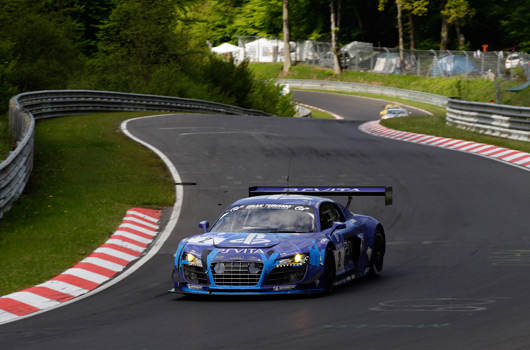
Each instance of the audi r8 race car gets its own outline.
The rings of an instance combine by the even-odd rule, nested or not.
[[[378,275],[382,270],[385,251],[385,232],[380,222],[368,216],[356,214],[347,209],[353,196],[377,195],[385,196],[387,206],[392,202],[392,187],[250,187],[249,197],[237,201],[224,211],[210,229],[208,221],[198,223],[205,233],[183,239],[179,244],[175,256],[173,273],[174,291],[189,294],[249,294],[330,293],[334,287],[364,275]],[[321,196],[348,196],[348,204],[344,206],[330,199]]]

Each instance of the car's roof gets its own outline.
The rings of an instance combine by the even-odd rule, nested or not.
[[[331,201],[326,198],[306,195],[284,194],[274,194],[272,195],[267,195],[244,198],[239,200],[232,204],[233,205],[261,204],[288,204],[299,205],[316,206],[320,203],[326,201]]]

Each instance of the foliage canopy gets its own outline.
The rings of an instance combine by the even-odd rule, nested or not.
[[[272,84],[255,79],[244,64],[238,67],[210,55],[207,43],[217,45],[223,42],[237,43],[237,36],[254,35],[282,37],[282,0],[47,0],[36,2],[28,0],[5,0],[0,3],[0,109],[6,110],[9,98],[19,92],[34,90],[78,88],[110,90],[173,95],[198,98],[239,105],[250,108],[264,108],[267,112],[287,116],[291,112],[281,97],[276,96],[279,89]],[[413,41],[417,49],[437,48],[440,42],[440,25],[443,17],[449,24],[448,49],[459,48],[457,33],[465,35],[466,46],[473,50],[480,49],[483,44],[489,44],[489,50],[508,50],[515,47],[523,51],[530,51],[530,25],[530,2],[526,0],[453,0],[436,1],[422,0],[341,0],[340,45],[354,40],[370,42],[377,46],[396,47],[398,42],[396,5],[402,6],[405,31],[415,31],[413,35],[401,39]],[[298,0],[289,2],[291,33],[291,39],[330,40],[330,0]],[[383,11],[377,9],[382,4],[386,5]],[[264,101],[264,94],[271,100]]]

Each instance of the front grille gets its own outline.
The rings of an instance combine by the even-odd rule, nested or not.
[[[264,264],[259,262],[237,261],[219,261],[221,262],[216,262],[211,265],[211,269],[215,284],[221,286],[255,286],[259,282]],[[223,263],[223,267],[216,266]]]
[[[272,270],[268,276],[265,285],[276,285],[285,284],[296,283],[300,281],[304,278],[306,271],[307,265],[303,266],[299,266],[295,267],[287,266],[277,267]]]

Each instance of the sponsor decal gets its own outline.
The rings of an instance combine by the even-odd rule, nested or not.
[[[294,210],[301,211],[308,211],[310,208],[306,206],[298,206],[294,208]]]
[[[263,249],[243,248],[223,248],[218,250],[219,253],[225,253],[248,254],[265,254],[263,250]]]
[[[298,205],[289,204],[273,203],[267,204],[252,204],[236,206],[232,207],[225,212],[225,216],[229,212],[233,212],[244,209],[247,210],[270,209],[273,210],[287,210],[308,211],[312,209],[312,206]]]
[[[282,191],[289,192],[339,192],[337,193],[344,192],[360,192],[359,188],[351,187],[305,187],[301,188],[286,188]]]
[[[201,246],[212,245],[213,241],[212,242],[213,237],[211,236],[199,236],[197,237],[191,237],[187,242],[190,244],[198,245]],[[218,241],[220,240],[216,240],[216,242]]]
[[[241,256],[232,256],[231,255],[230,260],[243,260],[245,258],[242,254]]]
[[[293,285],[288,285],[284,286],[277,286],[273,287],[273,290],[276,291],[282,291],[291,290],[295,289],[295,286]]]
[[[256,245],[261,244],[268,243],[272,242],[268,239],[265,239],[266,235],[262,234],[255,234],[253,233],[243,238],[234,239],[229,241],[231,243],[242,243],[248,245]]]

